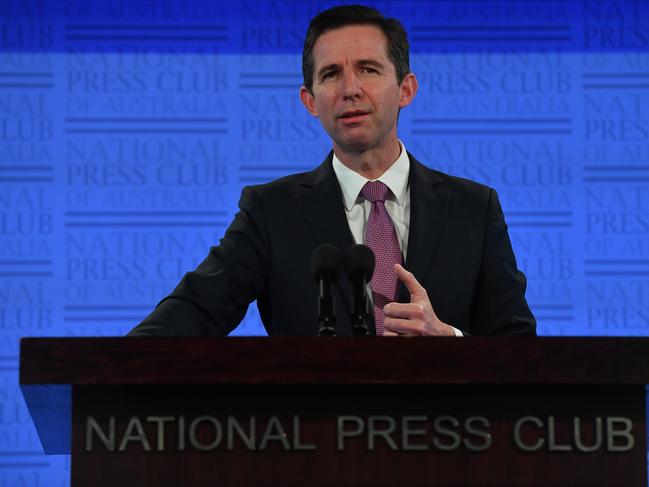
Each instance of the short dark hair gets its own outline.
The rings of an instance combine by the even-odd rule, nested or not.
[[[376,9],[360,5],[346,5],[331,8],[320,13],[312,19],[308,28],[302,54],[303,85],[312,93],[314,69],[313,49],[318,38],[328,31],[350,25],[372,25],[378,27],[387,38],[387,53],[395,68],[397,80],[399,85],[410,71],[409,60],[409,44],[406,31],[400,22],[394,18],[386,18]]]

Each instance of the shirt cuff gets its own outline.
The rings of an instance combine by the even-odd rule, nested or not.
[[[458,329],[454,327],[452,327],[454,331],[456,337],[462,337],[464,336],[462,332]]]

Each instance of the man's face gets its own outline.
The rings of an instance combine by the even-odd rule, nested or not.
[[[317,116],[334,143],[335,148],[350,152],[357,152],[384,146],[396,140],[396,128],[399,109],[408,105],[415,95],[417,84],[414,75],[408,74],[400,86],[397,81],[395,68],[387,53],[387,41],[381,30],[375,26],[351,25],[327,32],[318,38],[313,49],[314,67],[313,95],[304,86],[301,90],[301,99],[311,114]]]

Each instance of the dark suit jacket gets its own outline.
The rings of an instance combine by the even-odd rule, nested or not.
[[[149,316],[132,331],[130,335],[226,335],[241,322],[250,302],[257,299],[261,317],[269,335],[309,336],[317,334],[317,288],[310,273],[310,259],[314,249],[324,243],[331,243],[344,250],[354,243],[345,214],[342,192],[334,172],[331,153],[315,171],[285,177],[267,184],[243,188],[239,205],[240,209],[224,236],[195,271],[187,273],[171,295],[165,298]],[[409,180],[411,208],[406,267],[427,290],[432,305],[441,320],[469,334],[482,335],[535,334],[536,324],[524,297],[526,278],[517,269],[502,211],[495,190],[465,179],[446,175],[423,166],[409,154],[411,165]],[[337,335],[351,335],[350,313],[351,284],[342,276],[335,290]],[[409,295],[402,285],[397,300],[408,303]]]

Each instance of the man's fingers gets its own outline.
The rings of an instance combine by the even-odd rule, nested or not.
[[[410,320],[398,318],[392,318],[386,317],[384,320],[384,328],[385,332],[393,332],[400,335],[406,334],[409,335],[417,335],[421,334],[421,328],[417,324],[417,323]]]
[[[383,310],[385,316],[394,318],[417,319],[426,320],[426,313],[425,306],[420,303],[401,303],[393,302],[384,306]]]
[[[408,271],[399,264],[395,264],[394,268],[398,278],[400,280],[404,283],[409,292],[411,296],[411,301],[416,301],[428,295],[427,294],[426,291],[417,280],[412,273]]]

